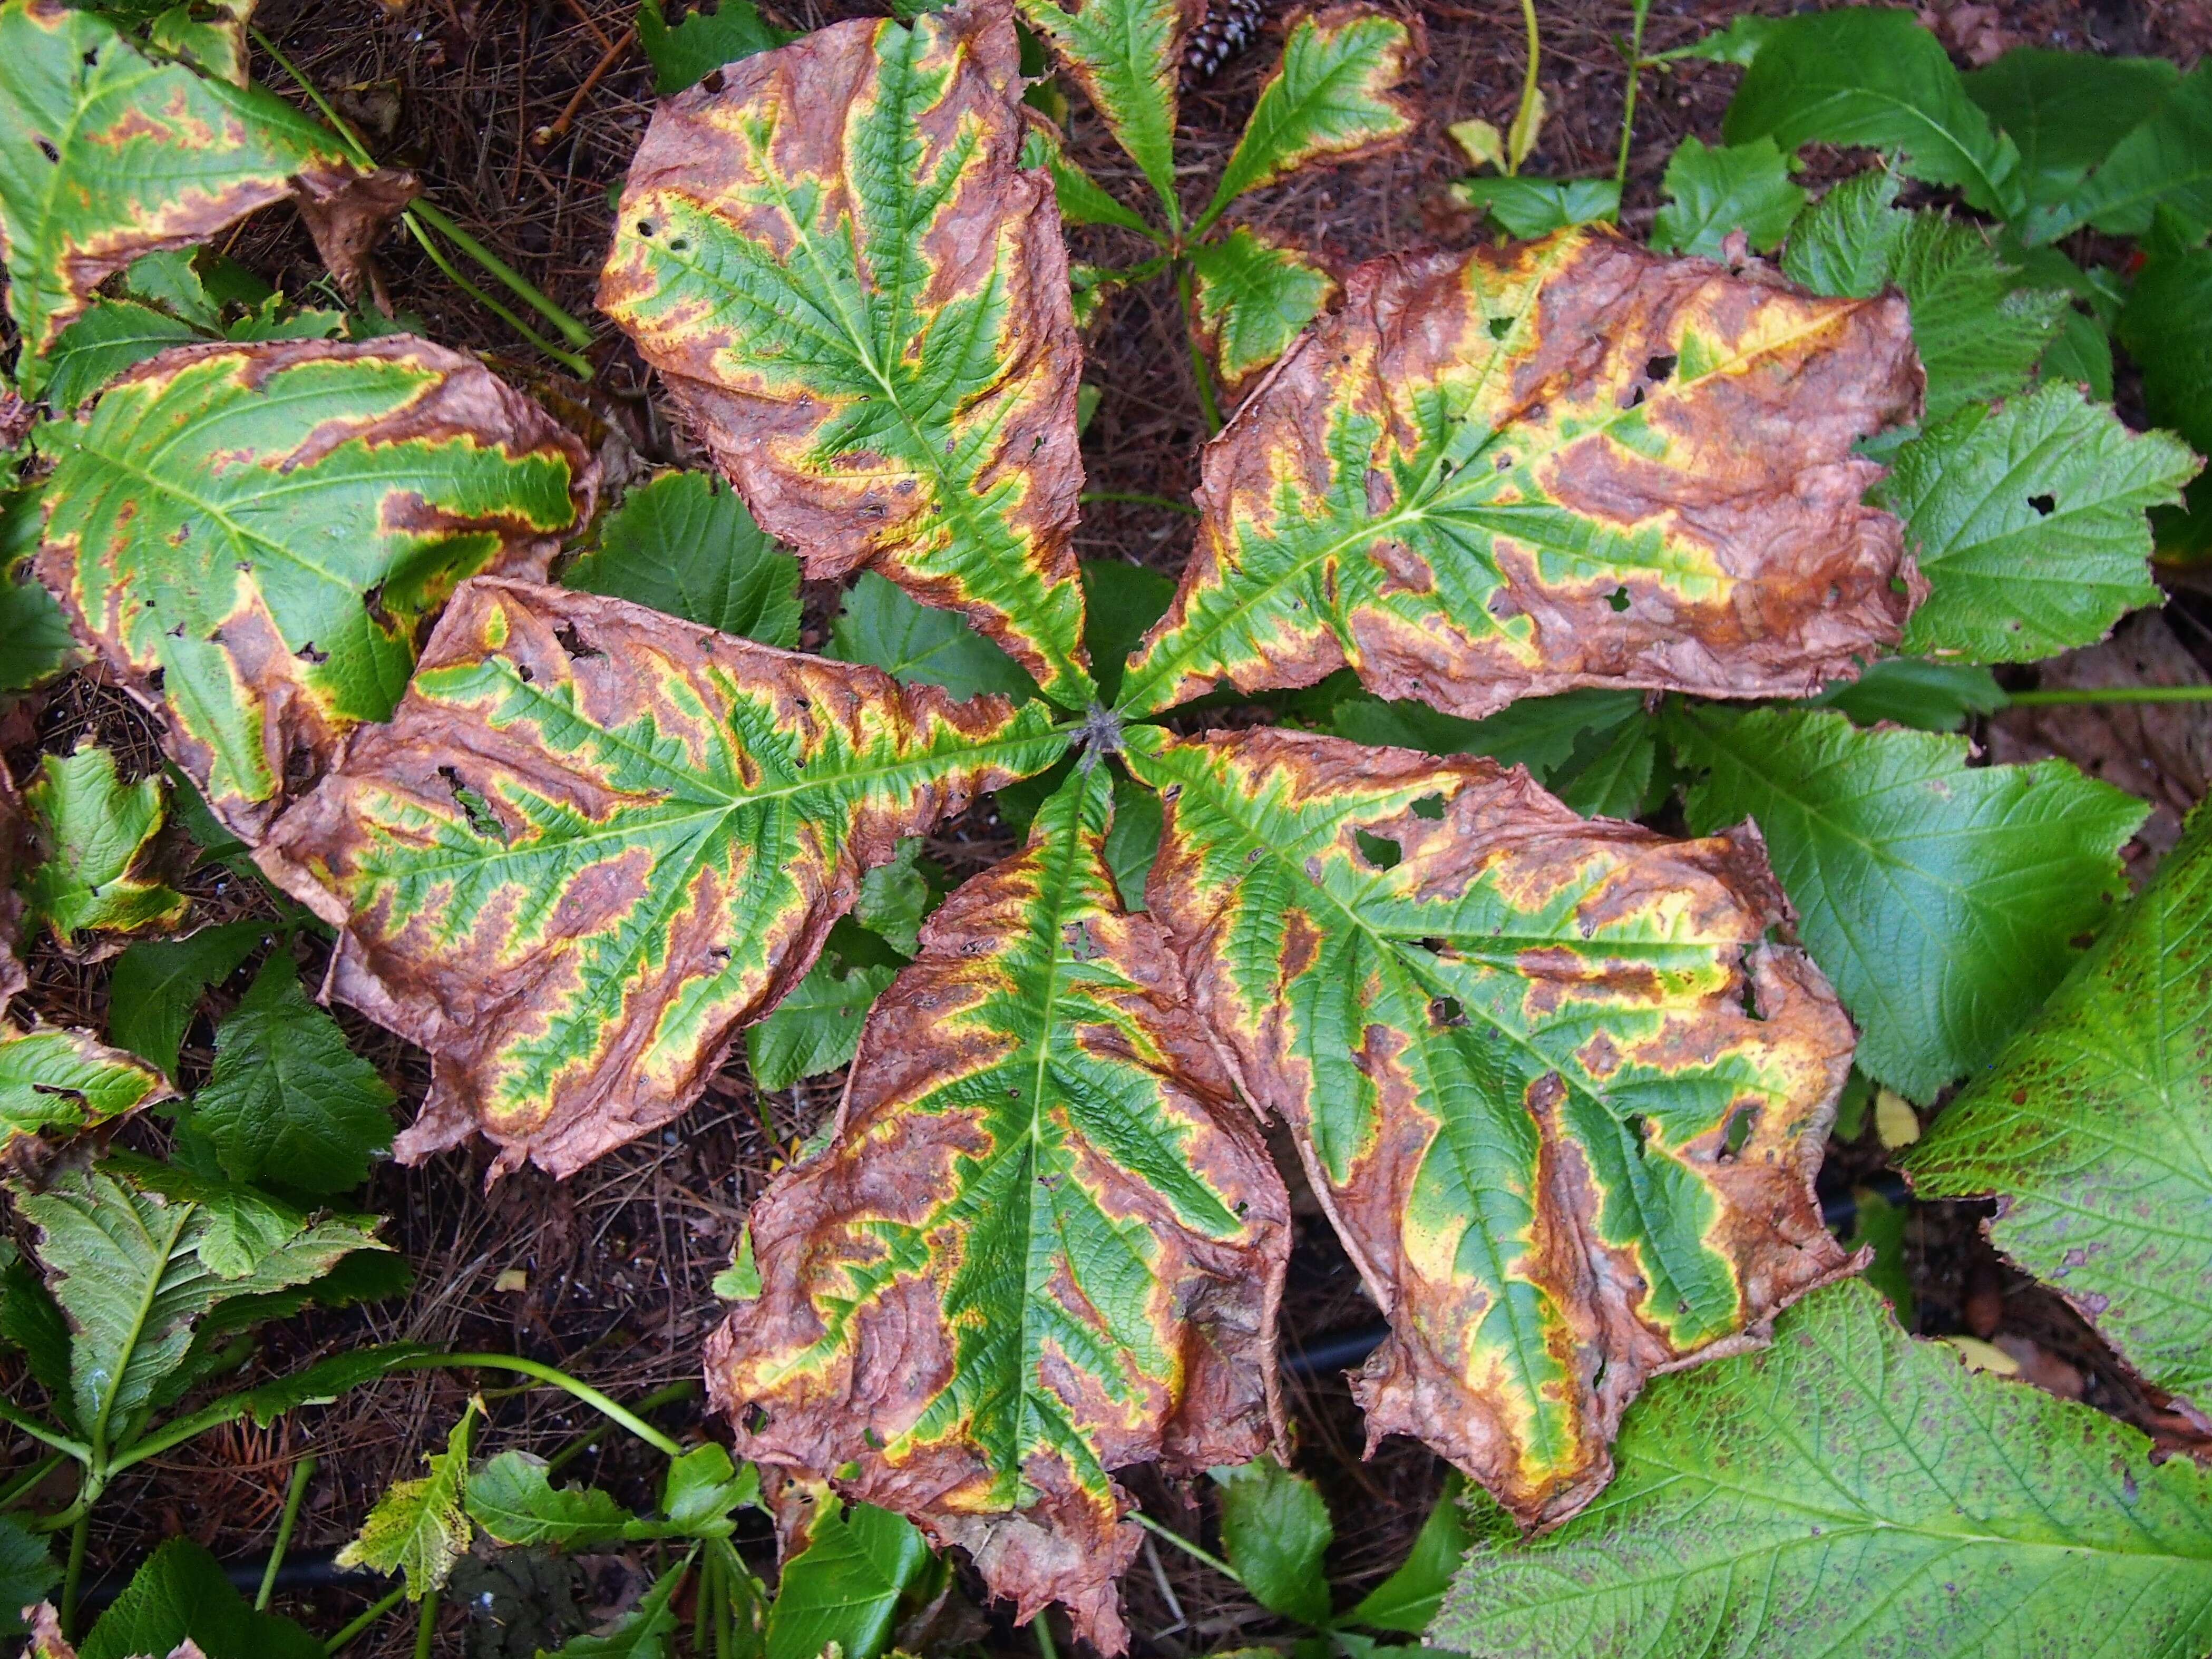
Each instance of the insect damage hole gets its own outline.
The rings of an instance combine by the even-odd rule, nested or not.
[[[1373,834],[1363,829],[1355,829],[1355,840],[1361,857],[1370,866],[1379,871],[1386,871],[1395,867],[1401,860],[1403,855],[1401,845],[1395,839]]]
[[[1628,588],[1624,585],[1616,587],[1607,597],[1607,604],[1614,613],[1624,613],[1631,608],[1631,597]]]
[[[1721,1146],[1716,1160],[1722,1163],[1735,1163],[1751,1137],[1759,1117],[1759,1108],[1747,1104],[1731,1111],[1723,1126]]]
[[[506,845],[509,842],[506,826],[493,810],[487,797],[466,784],[453,765],[440,766],[438,773],[447,784],[454,802],[465,816],[471,830],[479,836]]]
[[[1647,362],[1644,370],[1646,377],[1654,383],[1664,382],[1671,377],[1677,365],[1678,358],[1674,354],[1660,354],[1652,356]]]
[[[583,637],[573,622],[563,622],[555,630],[555,637],[571,661],[600,658],[605,654]]]
[[[2056,507],[2055,497],[2051,494],[2045,493],[2028,497],[2028,504],[2039,516],[2047,517],[2052,514]]]
[[[1502,341],[1511,332],[1514,324],[1513,319],[1509,317],[1499,316],[1487,319],[1487,328],[1493,340]]]
[[[1438,793],[1420,798],[1411,804],[1410,810],[1416,817],[1429,821],[1438,821],[1443,817],[1445,810],[1444,798]]]

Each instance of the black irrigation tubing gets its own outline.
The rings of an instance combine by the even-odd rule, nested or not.
[[[288,1551],[275,1577],[273,1589],[281,1592],[308,1591],[334,1587],[349,1588],[374,1596],[395,1582],[371,1570],[337,1567],[334,1550]],[[102,1608],[118,1597],[143,1562],[143,1557],[126,1569],[112,1569],[83,1589],[79,1602],[86,1608]],[[268,1553],[223,1565],[223,1571],[233,1586],[250,1600],[260,1588],[267,1567]]]
[[[1282,1356],[1282,1368],[1291,1375],[1310,1379],[1360,1364],[1389,1334],[1389,1326],[1379,1323],[1354,1331],[1331,1335]],[[1911,1200],[1903,1177],[1886,1170],[1822,1200],[1821,1212],[1824,1223],[1832,1228],[1848,1227],[1856,1218],[1857,1207],[1856,1191],[1863,1188],[1873,1191],[1894,1206],[1903,1206]]]

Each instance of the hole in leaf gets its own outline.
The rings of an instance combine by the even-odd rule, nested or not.
[[[1734,1162],[1740,1154],[1751,1136],[1758,1118],[1758,1108],[1750,1106],[1737,1108],[1731,1113],[1723,1127],[1722,1146],[1718,1157],[1720,1162]]]
[[[700,83],[702,89],[710,95],[718,95],[725,89],[726,79],[723,72],[720,68],[711,71],[702,78]]]
[[[872,1449],[880,1451],[884,1449],[885,1443],[884,1437],[878,1430],[871,1425],[863,1429],[863,1441]]]
[[[1462,1006],[1456,999],[1448,996],[1441,996],[1431,1000],[1428,1013],[1433,1027],[1442,1029],[1465,1025],[1467,1022]]]
[[[1624,585],[1617,587],[1607,598],[1608,605],[1616,613],[1625,612],[1630,609],[1631,600],[1628,590]]]
[[[675,238],[667,244],[672,252],[681,253],[687,252],[690,245],[687,238]]]
[[[479,836],[506,845],[507,842],[506,828],[483,795],[465,783],[453,766],[447,765],[439,768],[440,775],[445,780],[454,801],[465,815],[472,831]]]
[[[1492,337],[1496,340],[1504,340],[1511,331],[1513,325],[1512,318],[1500,316],[1487,319],[1487,326]]]
[[[1632,410],[1641,406],[1645,400],[1647,388],[1643,385],[1638,383],[1634,388],[1632,393],[1621,406],[1626,409]]]
[[[2028,497],[2028,503],[2040,516],[2050,516],[2055,510],[2055,498],[2052,495],[2046,493]]]
[[[655,233],[655,227],[650,219],[641,219],[636,222],[636,233],[641,237],[651,238]]]
[[[1663,382],[1671,377],[1677,365],[1678,358],[1674,354],[1658,354],[1650,358],[1645,366],[1645,375],[1653,382]]]
[[[319,649],[310,641],[304,643],[295,654],[301,659],[311,664],[319,665],[328,661],[328,653]]]
[[[748,1432],[757,1434],[767,1427],[770,1419],[768,1412],[756,1401],[746,1406],[743,1417],[743,1425]]]
[[[1643,1155],[1649,1139],[1650,1127],[1647,1118],[1640,1114],[1631,1114],[1624,1121],[1624,1125],[1634,1137],[1636,1150],[1639,1158]]]
[[[158,665],[149,672],[146,678],[150,690],[158,696],[162,690],[166,670]]]
[[[1355,838],[1361,857],[1372,867],[1378,870],[1387,870],[1395,867],[1402,860],[1402,848],[1396,840],[1355,829]]]
[[[1412,803],[1410,810],[1418,817],[1430,821],[1440,820],[1444,816],[1445,804],[1443,797],[1439,793],[1433,793],[1419,799]]]
[[[556,629],[556,637],[563,650],[573,661],[601,657],[603,653],[583,638],[573,623],[563,623]]]

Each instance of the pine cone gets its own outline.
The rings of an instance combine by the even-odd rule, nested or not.
[[[1208,0],[1205,16],[1191,36],[1186,48],[1183,79],[1185,85],[1194,85],[1211,80],[1228,61],[1244,51],[1261,33],[1267,13],[1267,0]]]

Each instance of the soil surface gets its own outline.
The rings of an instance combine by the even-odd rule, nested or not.
[[[258,21],[289,64],[354,121],[384,160],[416,169],[436,202],[598,331],[592,385],[580,388],[397,237],[379,255],[391,303],[434,339],[484,352],[509,376],[595,410],[651,465],[696,460],[627,342],[590,307],[617,183],[653,111],[649,73],[629,32],[634,0],[265,0]],[[418,1275],[409,1297],[272,1327],[255,1365],[270,1375],[371,1340],[524,1354],[559,1364],[625,1401],[696,1381],[699,1346],[720,1314],[708,1285],[776,1163],[835,1106],[836,1076],[765,1095],[734,1064],[681,1123],[560,1183],[528,1170],[485,1191],[480,1155],[380,1170],[364,1195]],[[139,1467],[109,1492],[92,1535],[88,1579],[97,1601],[167,1535],[189,1534],[258,1577],[295,1460],[319,1456],[294,1548],[309,1578],[390,1480],[415,1472],[478,1386],[489,1412],[479,1445],[556,1455],[598,1425],[552,1389],[514,1390],[492,1372],[398,1376],[263,1431],[233,1426]],[[1525,63],[1516,0],[1425,4],[1419,132],[1394,156],[1261,191],[1244,216],[1340,264],[1480,234],[1448,190],[1468,169],[1444,128],[1468,116],[1509,121]],[[1377,1316],[1289,1160],[1301,1224],[1283,1321],[1297,1466],[1319,1481],[1338,1520],[1328,1568],[1342,1607],[1397,1563],[1442,1484],[1438,1460],[1403,1438],[1367,1450],[1341,1372]],[[2204,1448],[2058,1300],[2005,1269],[1981,1241],[1977,1206],[1914,1206],[1905,1228],[1916,1330],[1992,1339],[2045,1385],[2128,1417],[2178,1450]],[[1083,450],[1091,490],[1185,498],[1204,429],[1173,291],[1158,284],[1117,297],[1095,337],[1085,379],[1103,393]],[[2202,705],[2116,720],[2008,716],[1978,736],[2003,760],[2060,752],[2160,804],[2137,862],[2146,868],[2212,766],[2212,710]],[[1528,170],[1553,176],[1610,173],[1620,137],[1629,0],[1539,0],[1550,122]],[[2193,0],[2013,0],[1926,11],[1965,64],[2017,44],[2167,56],[2188,66],[2212,45],[2212,10]],[[569,1570],[465,1571],[446,1601],[434,1652],[526,1655],[636,1595],[642,1561],[611,1554]],[[1126,1583],[1127,1613],[1139,1654],[1180,1656],[1296,1635],[1200,1564],[1148,1540]],[[80,673],[6,715],[0,740],[17,780],[91,730],[143,773],[160,759],[149,720],[114,688]],[[1624,224],[1646,229],[1666,159],[1685,133],[1716,138],[1738,70],[1694,64],[1644,76],[1629,153]],[[2212,668],[2212,603],[2183,591],[2115,645],[2045,672],[2081,684],[2203,677]],[[1184,100],[1182,154],[1194,199],[1212,182],[1279,51],[1285,17],[1273,15],[1262,38]],[[1079,551],[1177,570],[1188,544],[1188,519],[1142,504],[1090,508]],[[109,970],[39,946],[17,1016],[100,1027]],[[305,297],[322,277],[305,233],[289,214],[267,214],[232,239],[231,252]],[[164,851],[206,922],[266,909],[260,890],[193,857],[179,836]],[[1832,1149],[1821,1188],[1847,1235],[1862,1183],[1896,1192],[1871,1128]],[[615,1435],[591,1438],[569,1471],[646,1504],[653,1462]],[[1005,854],[1012,839],[986,806],[947,827],[930,851],[958,878]],[[1210,1498],[1139,1471],[1129,1484],[1154,1517],[1218,1548]],[[1648,52],[1686,44],[1747,7],[1710,0],[1654,0],[1644,40]],[[1034,1653],[1000,1608],[981,1606],[906,1643]],[[428,1080],[422,1054],[340,1009],[350,1036],[413,1106]],[[374,1590],[312,1583],[280,1592],[276,1605],[328,1633],[368,1603]],[[1071,139],[1079,160],[1133,201],[1135,175],[1077,98]],[[413,1652],[414,1620],[395,1613],[348,1650],[366,1658]],[[706,1433],[694,1393],[654,1413],[673,1434]],[[202,1019],[187,1038],[184,1085],[206,1077],[211,1028]],[[779,22],[811,28],[847,9],[769,4]],[[1079,256],[1121,261],[1134,250],[1089,231]],[[286,68],[257,52],[256,78],[297,97]],[[1813,182],[1850,170],[1859,157],[1814,155]],[[743,1541],[763,1572],[774,1554],[764,1528]],[[835,598],[810,594],[810,644]],[[242,978],[210,998],[218,1012],[243,992]]]

